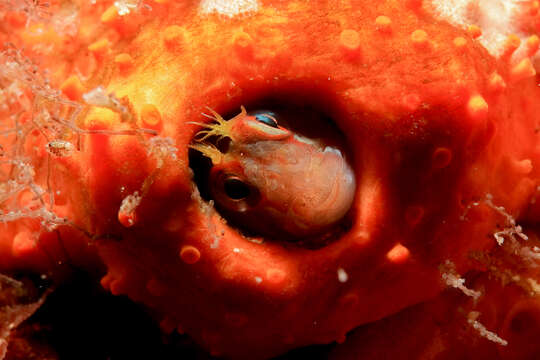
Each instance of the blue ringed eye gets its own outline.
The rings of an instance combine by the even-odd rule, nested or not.
[[[278,124],[276,119],[275,118],[275,114],[271,112],[260,112],[262,113],[257,113],[253,115],[257,121],[274,128],[278,128]]]

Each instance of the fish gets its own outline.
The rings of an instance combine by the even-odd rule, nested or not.
[[[210,123],[191,122],[203,128],[196,135],[192,148],[211,160],[212,165],[208,181],[211,197],[226,216],[234,223],[241,223],[251,233],[268,237],[295,240],[322,235],[332,229],[345,217],[353,202],[356,188],[355,173],[343,148],[321,138],[310,138],[287,127],[285,123],[293,123],[303,114],[286,111],[257,110],[248,112],[242,105],[240,113],[228,120],[211,109]]]

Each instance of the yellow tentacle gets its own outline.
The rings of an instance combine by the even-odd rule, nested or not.
[[[189,145],[189,147],[202,153],[202,154],[210,159],[213,165],[219,164],[222,160],[224,155],[217,148],[211,144],[203,143],[196,143],[198,144],[193,144]]]

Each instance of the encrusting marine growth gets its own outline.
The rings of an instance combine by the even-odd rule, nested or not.
[[[69,264],[101,278],[101,286],[115,295],[124,295],[148,308],[165,333],[186,333],[212,355],[230,358],[269,358],[303,346],[338,342],[328,356],[335,359],[532,359],[540,356],[537,337],[540,332],[540,101],[537,75],[540,20],[539,1],[490,0],[284,1],[260,0],[158,0],[80,1],[0,0],[0,222],[0,345],[0,358],[10,354],[9,333],[46,300],[47,292],[30,304],[20,301],[20,274],[38,274],[60,284],[68,269],[59,265],[69,253]]]

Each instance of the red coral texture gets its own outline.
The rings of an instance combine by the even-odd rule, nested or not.
[[[457,358],[537,358],[540,354],[534,335],[540,333],[539,275],[537,271],[540,169],[540,89],[530,59],[512,57],[511,41],[506,55],[495,58],[475,38],[475,31],[463,30],[436,18],[429,1],[244,1],[247,11],[233,17],[213,11],[209,1],[155,1],[129,3],[127,14],[109,1],[79,2],[75,10],[62,3],[52,3],[52,15],[40,17],[27,9],[4,8],[1,37],[15,45],[4,46],[4,70],[10,61],[19,73],[1,70],[3,91],[13,98],[9,85],[18,84],[18,99],[2,109],[2,129],[16,129],[2,138],[4,187],[2,219],[7,223],[0,234],[0,268],[7,273],[22,270],[50,273],[67,250],[73,263],[90,271],[107,271],[100,283],[115,295],[123,294],[153,310],[164,331],[186,332],[210,353],[231,358],[269,358],[301,346],[347,341],[333,352],[333,357],[416,359]],[[347,230],[318,248],[263,237],[247,238],[199,195],[188,156],[189,146],[200,127],[189,122],[211,122],[200,114],[210,108],[221,114],[234,114],[270,99],[293,108],[310,106],[330,117],[345,135],[357,184]],[[60,11],[64,20],[73,12],[76,22],[57,24]],[[362,325],[350,341],[346,333]],[[524,17],[534,19],[534,3],[531,8]]]

